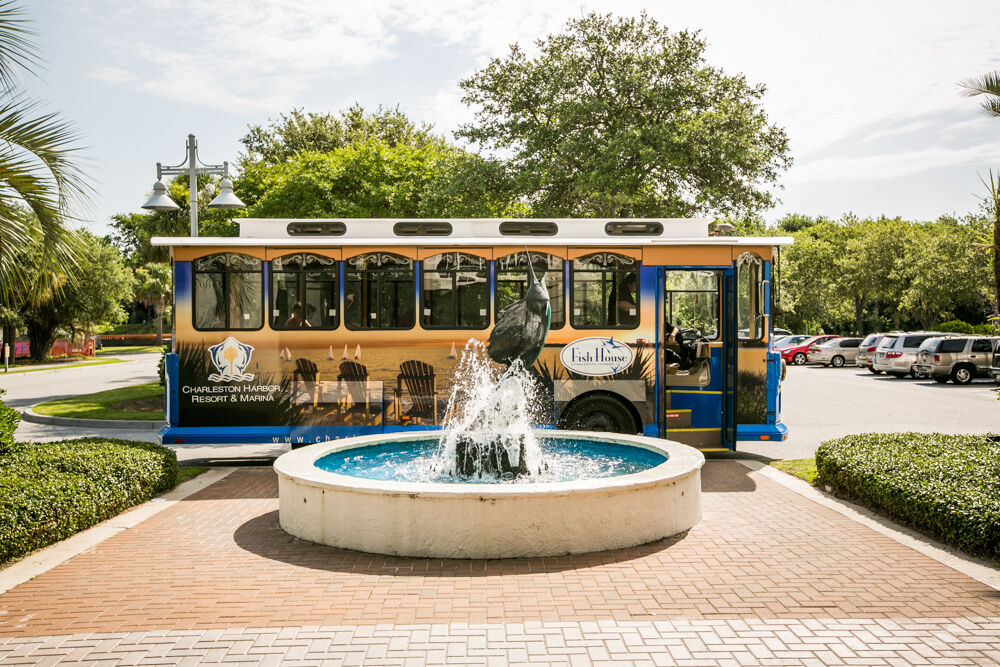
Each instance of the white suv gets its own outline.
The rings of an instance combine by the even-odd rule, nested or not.
[[[930,338],[956,335],[945,332],[911,332],[887,335],[879,344],[876,350],[872,366],[873,371],[883,371],[897,378],[914,375],[913,366],[916,362],[916,354],[921,344]]]

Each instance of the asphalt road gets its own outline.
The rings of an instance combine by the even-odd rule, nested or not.
[[[122,355],[123,363],[42,370],[20,373],[0,373],[0,388],[7,390],[2,399],[7,405],[21,409],[53,399],[91,393],[158,380],[157,369],[160,353],[145,354]],[[45,441],[88,436],[100,436],[156,442],[156,430],[117,430],[112,433],[106,430],[87,428],[70,428],[22,422],[14,436],[20,441]]]
[[[851,433],[916,431],[921,432],[974,433],[1000,432],[1000,402],[996,401],[995,383],[979,380],[970,385],[938,384],[931,380],[898,379],[884,375],[876,376],[854,367],[838,369],[815,366],[790,366],[782,390],[782,420],[789,429],[789,439],[780,443],[738,443],[737,451],[778,459],[811,457],[822,441]],[[11,406],[23,408],[58,397],[89,393],[156,380],[157,354],[127,355],[125,363],[44,371],[0,376],[0,386],[8,391],[3,399]],[[22,422],[17,434],[18,439],[38,441],[97,435],[156,442],[156,431],[108,430],[67,428]],[[263,445],[239,447],[176,446],[181,460],[228,456],[241,457],[275,456],[285,450],[284,446]]]
[[[789,439],[781,443],[739,443],[736,450],[758,454],[771,458],[807,458],[813,456],[818,445],[825,440],[855,433],[888,432],[1000,433],[1000,408],[993,381],[978,380],[969,385],[939,384],[929,379],[898,379],[884,374],[876,376],[867,371],[852,366],[839,369],[808,365],[789,367],[782,389],[782,422],[789,428]]]

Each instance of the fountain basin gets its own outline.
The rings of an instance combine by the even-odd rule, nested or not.
[[[666,461],[642,472],[603,478],[553,482],[521,483],[447,483],[374,480],[325,471],[315,466],[316,461],[331,454],[380,444],[427,440],[427,432],[365,436],[311,445],[282,455],[273,464],[279,478],[279,520],[282,528],[295,537],[335,547],[389,555],[446,558],[505,558],[583,553],[636,546],[682,532],[701,521],[700,470],[705,461],[700,451],[678,443],[638,436],[545,430],[545,439],[588,439],[649,450],[666,457]]]

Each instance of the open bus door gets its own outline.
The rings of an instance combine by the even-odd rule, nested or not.
[[[738,338],[736,280],[734,272],[730,269],[723,274],[722,305],[722,352],[723,380],[722,421],[722,446],[735,451],[737,433],[737,419],[736,415],[738,362]]]

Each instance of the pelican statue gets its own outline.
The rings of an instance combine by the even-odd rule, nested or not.
[[[490,334],[487,346],[487,353],[495,362],[509,366],[519,358],[526,368],[530,368],[538,357],[545,344],[551,322],[551,312],[549,296],[543,283],[537,280],[532,267],[530,254],[526,249],[528,263],[529,283],[525,298],[505,307],[499,314],[495,325]]]

